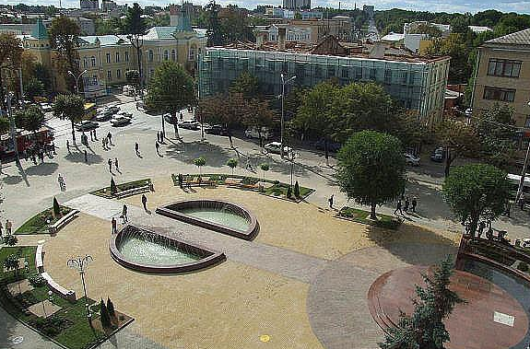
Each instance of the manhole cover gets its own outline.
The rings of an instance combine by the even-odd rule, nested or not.
[[[24,339],[22,336],[19,336],[12,338],[11,341],[13,344],[17,345],[22,343]]]
[[[265,343],[270,341],[270,336],[268,335],[261,335],[260,337],[260,341]]]

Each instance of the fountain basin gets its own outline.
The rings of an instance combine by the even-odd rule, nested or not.
[[[156,209],[156,213],[188,223],[247,240],[252,240],[259,231],[259,224],[255,216],[244,207],[228,202],[220,200],[214,200],[202,199],[200,200],[190,200],[173,203]]]
[[[110,252],[113,259],[121,265],[130,269],[136,270],[149,273],[181,273],[193,271],[214,265],[226,259],[224,254],[208,250],[200,246],[179,240],[172,236],[144,229],[132,225],[128,225],[116,234],[112,235],[110,243]]]

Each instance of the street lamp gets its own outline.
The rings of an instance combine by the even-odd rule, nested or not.
[[[284,103],[285,89],[285,85],[289,83],[294,81],[296,78],[296,76],[292,76],[292,77],[286,80],[285,80],[283,72],[281,74],[282,87],[281,100],[281,134],[280,143],[281,143],[280,154],[282,159],[284,156],[284,122],[285,124],[284,115]]]
[[[45,303],[45,299],[42,303],[43,311],[45,320],[48,316],[46,312]],[[51,304],[52,300],[52,297],[53,293],[50,289],[50,291],[48,291],[48,299],[47,299]]]
[[[84,275],[85,273],[85,269],[93,260],[92,256],[88,255],[86,255],[83,257],[80,256],[72,258],[67,261],[67,266],[74,269],[78,270],[79,273],[81,277],[84,292],[85,300],[89,299],[88,298],[87,295],[85,279]]]
[[[519,185],[516,197],[516,202],[519,200],[523,192],[525,178],[529,160],[530,156],[530,140],[529,140],[524,162],[523,167],[521,172],[521,176]],[[530,101],[526,104],[530,107]]]
[[[76,89],[76,93],[79,94],[79,80],[81,77],[83,75],[88,72],[87,71],[86,69],[78,75],[76,76],[73,72],[69,70],[68,73],[70,75],[75,79]]]

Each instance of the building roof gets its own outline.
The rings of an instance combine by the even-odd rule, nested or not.
[[[34,27],[31,35],[33,38],[41,40],[48,39],[48,34],[46,29],[43,23],[41,18],[38,18],[36,25]]]
[[[530,45],[530,28],[512,33],[504,36],[489,40],[484,43],[487,45],[491,44],[510,45]]]
[[[400,33],[393,33],[393,32],[391,33],[386,35],[381,38],[381,41],[384,41],[395,42],[403,40],[405,35]]]
[[[181,32],[189,32],[193,31],[190,20],[188,16],[185,12],[186,11],[181,11],[178,22],[176,27],[176,31]]]
[[[174,39],[173,35],[171,34],[175,33],[177,27],[169,26],[165,27],[154,27],[150,29],[144,37],[144,40],[163,40]]]
[[[94,45],[98,43],[99,41],[99,45],[103,47],[104,46],[112,46],[121,44],[129,42],[122,37],[118,37],[114,35],[101,35],[99,36],[83,36],[79,37],[79,43],[81,46],[90,45]]]
[[[488,31],[493,31],[490,27],[484,26],[473,26],[471,25],[467,27],[473,32],[476,33],[480,33]]]

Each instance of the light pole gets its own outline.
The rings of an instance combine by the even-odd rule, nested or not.
[[[87,70],[86,69],[78,75],[76,76],[73,72],[69,70],[68,73],[70,75],[75,79],[76,93],[79,94],[79,80],[86,72],[87,74]]]
[[[15,153],[16,159],[16,163],[20,165],[20,162],[18,150],[18,146],[16,136],[16,129],[14,117],[12,111],[12,109],[11,100],[13,96],[11,92],[8,92],[7,97],[7,101],[9,120],[10,118],[10,129],[11,137],[13,144],[13,149]]]
[[[290,185],[292,188],[293,184],[293,177],[295,161],[297,155],[293,148],[290,152],[291,169],[290,174]]]
[[[527,149],[523,166],[521,173],[521,177],[516,197],[516,203],[520,198],[523,192],[525,177],[526,176],[526,172],[530,158],[530,140],[529,140]],[[530,101],[526,104],[530,107]]]
[[[293,76],[287,80],[285,80],[283,72],[281,74],[282,87],[281,100],[281,134],[280,143],[281,143],[280,154],[282,159],[284,156],[284,122],[285,124],[284,115],[284,103],[285,89],[285,85],[295,80],[297,76]]]
[[[67,266],[74,269],[78,270],[80,274],[84,291],[85,301],[88,299],[87,295],[85,279],[84,275],[85,273],[85,269],[89,263],[91,263],[93,260],[92,256],[88,255],[86,255],[83,257],[80,256],[72,258],[67,261]],[[88,313],[88,308],[87,311]]]

